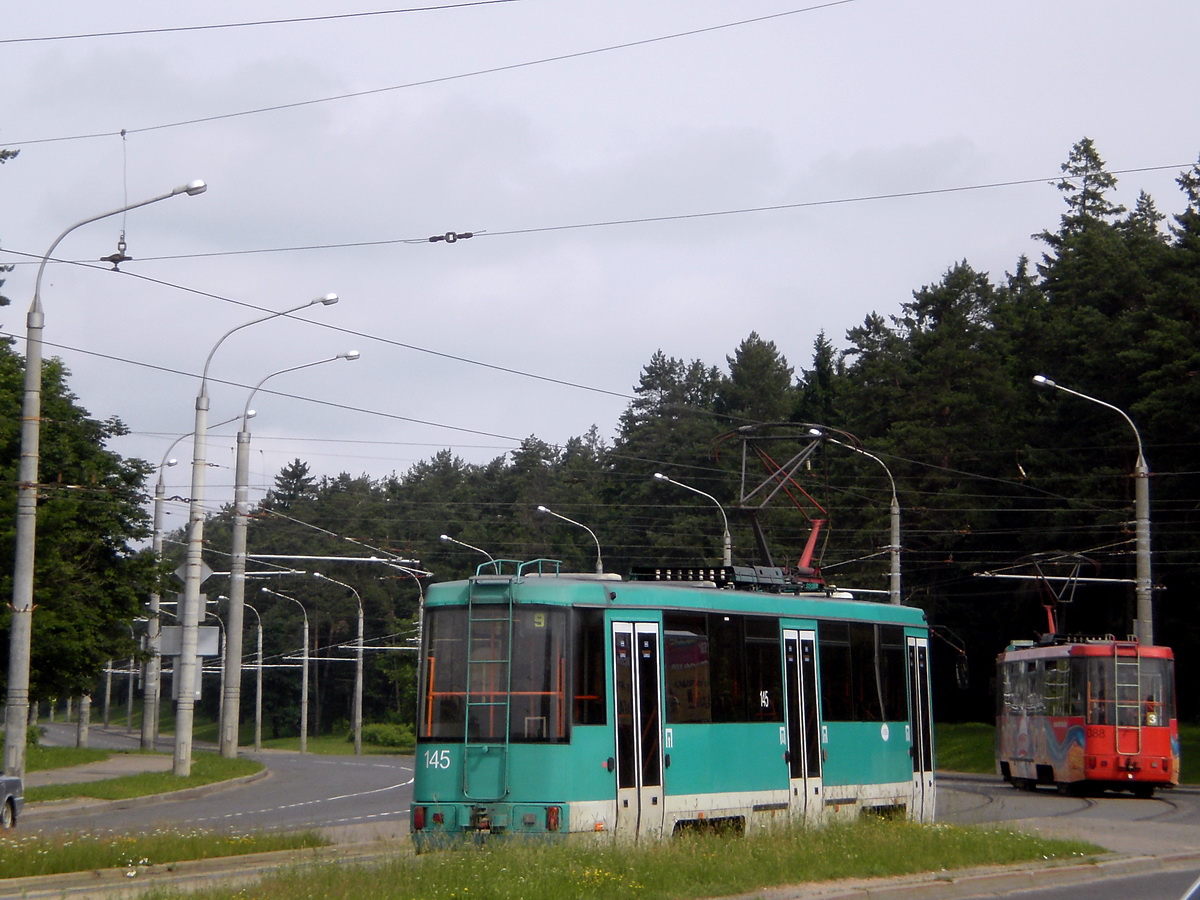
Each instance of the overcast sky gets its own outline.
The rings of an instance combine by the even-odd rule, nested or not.
[[[799,372],[821,330],[840,348],[847,330],[873,311],[889,314],[961,258],[1001,279],[1021,255],[1041,256],[1032,234],[1056,226],[1063,207],[1052,182],[1074,142],[1091,136],[1111,170],[1121,173],[1116,200],[1131,205],[1144,188],[1167,214],[1181,209],[1174,177],[1200,154],[1200,119],[1195,112],[1195,45],[1200,13],[1196,0],[852,0],[809,6],[777,0],[515,0],[369,15],[387,7],[340,2],[45,2],[7,5],[0,34],[0,145],[21,153],[0,169],[0,262],[19,264],[7,278],[0,330],[22,337],[37,265],[58,233],[75,222],[203,178],[210,189],[79,228],[55,254],[89,266],[50,265],[43,282],[47,351],[65,359],[81,402],[95,417],[119,416],[133,431],[113,448],[158,463],[174,438],[191,430],[199,373],[213,342],[235,325],[333,291],[342,302],[305,313],[311,323],[278,319],[232,335],[213,356],[210,423],[240,414],[251,386],[268,373],[357,349],[363,358],[279,376],[266,386],[305,400],[260,393],[254,401],[252,482],[261,489],[290,458],[304,458],[318,475],[400,473],[443,447],[482,463],[531,434],[557,445],[595,425],[610,440],[643,366],[655,351],[720,366],[752,330],[775,343]],[[209,438],[209,500],[214,508],[232,497],[232,425]],[[114,253],[123,228],[130,261],[116,274],[96,259]],[[187,464],[168,470],[169,493],[187,494]],[[430,244],[428,235],[470,231],[473,239]],[[325,19],[205,29],[311,15]]]

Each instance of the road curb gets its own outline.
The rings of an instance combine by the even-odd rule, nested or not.
[[[45,801],[26,803],[20,821],[48,821],[69,817],[81,810],[125,809],[196,798],[269,778],[271,774],[269,768],[264,767],[261,771],[231,779],[174,791],[116,800],[107,800],[92,798],[73,798],[65,800]]]

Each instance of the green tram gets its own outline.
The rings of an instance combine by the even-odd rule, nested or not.
[[[554,561],[496,561],[482,565],[473,578],[431,586],[425,603],[415,779],[410,828],[419,851],[459,838],[501,834],[554,837],[583,834],[652,839],[697,826],[751,829],[788,819],[813,822],[870,811],[932,821],[935,789],[930,713],[928,629],[920,609],[853,599],[853,594],[803,580],[802,570],[761,567],[652,569],[630,577],[565,574]]]

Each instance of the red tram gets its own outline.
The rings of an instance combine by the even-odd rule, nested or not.
[[[1053,784],[1064,794],[1128,789],[1135,797],[1150,798],[1158,787],[1172,787],[1179,783],[1180,749],[1175,709],[1174,664],[1172,649],[1104,636],[1047,635],[1041,642],[1014,641],[997,657],[997,765],[1000,776],[1019,789],[1031,789],[1040,784]]]

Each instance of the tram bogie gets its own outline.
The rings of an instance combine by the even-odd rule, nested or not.
[[[1174,662],[1170,648],[1117,640],[1111,637],[1055,636],[1040,643],[1014,642],[997,659],[997,771],[1004,779],[1019,789],[1032,789],[1040,785],[1054,786],[1063,794],[1085,795],[1109,790],[1126,791],[1143,798],[1178,784],[1180,751],[1175,711]]]
[[[929,694],[928,629],[919,609],[862,601],[819,585],[789,583],[783,571],[718,569],[715,579],[676,569],[678,580],[628,580],[558,573],[544,563],[490,562],[469,580],[431,586],[425,608],[412,831],[419,850],[458,840],[518,835],[541,839],[652,839],[694,829],[750,831],[792,821],[818,822],[872,813],[932,821],[935,788]]]

